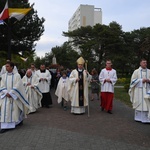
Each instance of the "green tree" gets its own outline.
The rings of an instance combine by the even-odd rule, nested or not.
[[[45,64],[45,57],[41,58],[37,56],[36,55],[34,62],[33,62],[38,70],[41,64]]]
[[[149,64],[147,65],[150,66],[150,58],[149,60],[150,56],[150,29],[149,27],[147,28],[143,28],[136,30],[132,30],[134,31],[124,33],[124,46],[126,49],[128,56],[126,56],[127,61],[128,59],[128,64],[126,65],[130,66],[127,68],[129,68],[129,72],[132,73],[133,71],[134,70],[139,67],[139,63],[141,58],[143,58],[147,59]]]
[[[24,54],[28,53],[28,56],[32,56],[33,58],[35,51],[35,42],[39,40],[44,31],[44,27],[43,24],[45,20],[44,18],[39,18],[37,13],[38,12],[34,10],[33,5],[31,6],[29,2],[28,4],[28,0],[21,0],[23,1],[17,0],[13,0],[9,1],[9,7],[14,8],[28,8],[32,7],[31,11],[20,21],[19,21],[14,18],[6,19],[4,25],[0,25],[0,51],[4,53],[3,58],[4,59],[6,60],[7,56],[8,46],[9,42],[7,37],[11,35],[11,54],[15,55],[19,55],[20,51],[23,55]],[[3,0],[2,1],[0,4],[0,10],[3,10],[4,6],[6,2],[7,1]],[[8,27],[10,27],[10,32],[8,32]]]
[[[96,24],[96,25],[92,27],[88,26],[79,28],[73,31],[65,32],[63,32],[63,35],[70,38],[70,44],[71,42],[73,48],[80,52],[80,55],[87,59],[89,63],[89,65],[88,65],[90,69],[95,68],[100,69],[104,67],[105,65],[105,60],[107,59],[111,59],[113,63],[113,66],[121,76],[127,75],[133,72],[133,70],[139,66],[139,62],[141,58],[143,58],[147,59],[150,64],[150,28],[143,28],[129,32],[125,32],[122,30],[122,26],[117,23],[118,22],[113,21],[107,25]]]
[[[73,31],[65,32],[63,32],[63,35],[67,37],[71,38],[71,42],[73,46],[80,49],[81,55],[84,56],[85,59],[88,60],[90,69],[94,68],[92,67],[99,69],[104,66],[105,62],[105,60],[109,58],[114,60],[115,61],[116,54],[120,54],[122,50],[122,46],[123,42],[122,37],[123,32],[120,25],[115,22],[113,22],[108,25],[109,26],[98,24],[94,25],[96,26],[90,27],[92,26],[82,27],[77,29]]]
[[[57,46],[53,48],[52,49],[51,55],[56,57],[57,61],[58,64],[64,66],[66,68],[75,68],[76,66],[76,60],[78,59],[79,55],[76,51],[74,51],[68,42],[66,42],[61,46],[59,47]]]
[[[50,52],[46,53],[45,52],[45,57],[42,58],[38,57],[35,58],[35,65],[38,66],[43,63],[44,64],[48,67],[52,66],[52,58],[55,56],[57,60],[57,65],[54,67],[63,66],[66,70],[67,68],[71,69],[76,67],[76,60],[78,59],[79,55],[76,51],[74,51],[68,42],[64,42],[61,46],[57,46],[52,48]]]

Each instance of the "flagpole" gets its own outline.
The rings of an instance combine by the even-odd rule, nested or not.
[[[88,100],[88,117],[90,117],[89,108],[89,97]],[[86,59],[85,64],[85,68],[87,71],[87,65],[88,61]]]
[[[7,31],[8,31],[7,35],[8,33],[7,37],[8,35],[8,50],[7,59],[10,60],[11,60],[11,27],[10,22],[8,17]]]
[[[7,40],[8,44],[7,42],[8,48],[7,53],[8,51],[7,55],[7,59],[11,61],[11,25],[9,17],[8,16],[7,23],[7,32],[8,40],[7,38],[8,42]],[[11,2],[7,0],[6,2],[8,6],[8,8],[11,7]]]

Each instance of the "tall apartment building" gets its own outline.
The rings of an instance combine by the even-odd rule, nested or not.
[[[80,26],[84,26],[84,27],[89,25],[92,26],[93,26],[98,23],[101,24],[102,24],[102,12],[101,8],[94,8],[94,5],[80,5],[73,15],[69,21],[68,26],[68,30],[71,31],[75,30],[76,29],[82,27]]]

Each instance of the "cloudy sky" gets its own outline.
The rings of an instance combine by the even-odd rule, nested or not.
[[[39,18],[44,17],[45,19],[44,28],[45,26],[45,31],[43,35],[39,41],[35,43],[37,43],[36,50],[36,54],[41,57],[46,55],[45,54],[45,53],[50,52],[52,47],[59,46],[61,46],[66,40],[67,42],[67,38],[62,36],[63,31],[67,32],[68,30],[68,21],[79,6],[80,4],[84,4],[93,5],[97,8],[101,8],[102,10],[102,23],[106,25],[108,25],[110,22],[115,21],[122,26],[123,31],[131,31],[135,29],[139,29],[142,27],[150,27],[150,0],[29,0],[30,4],[35,4],[33,9],[37,10]]]

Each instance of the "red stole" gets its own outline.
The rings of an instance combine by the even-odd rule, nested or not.
[[[113,69],[111,68],[106,68],[106,70],[111,71]]]

